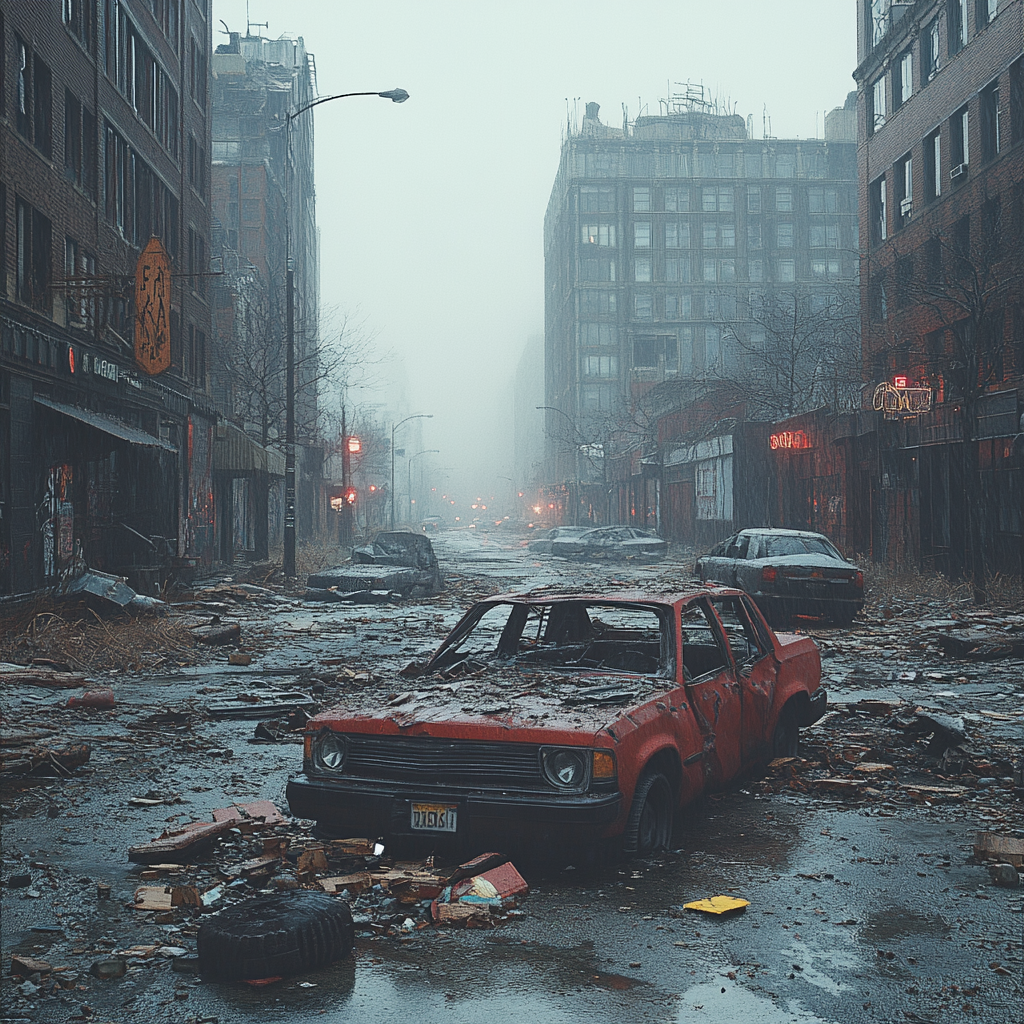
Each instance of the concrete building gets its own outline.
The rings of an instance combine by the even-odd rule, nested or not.
[[[79,0],[45,3],[0,3],[0,594],[22,593],[53,584],[75,564],[128,574],[137,585],[149,586],[172,559],[209,561],[213,539],[212,458],[215,419],[208,396],[210,219],[208,203],[210,0]],[[161,305],[159,343],[146,357],[135,334],[134,292],[139,254],[155,237],[171,260],[169,309]]]
[[[989,568],[1021,572],[1024,477],[1021,453],[1014,446],[1024,399],[1024,2],[1019,0],[927,0],[898,4],[885,0],[858,0],[858,155],[861,201],[863,355],[865,371],[880,417],[871,546],[875,558],[929,564],[955,575],[972,567],[972,550],[983,554]]]
[[[661,514],[663,509],[689,507],[715,517],[703,532],[713,536],[733,523],[720,518],[732,504],[723,494],[662,502],[661,487],[728,486],[729,473],[699,473],[693,461],[683,458],[663,475],[661,446],[674,440],[659,437],[656,423],[669,412],[731,387],[731,400],[744,396],[749,419],[766,420],[832,401],[838,388],[848,402],[860,378],[855,364],[845,380],[834,379],[839,354],[856,356],[860,347],[834,325],[839,316],[848,321],[857,300],[857,191],[852,102],[827,117],[824,139],[783,140],[772,137],[766,121],[762,137],[753,137],[752,124],[711,101],[700,86],[663,101],[658,115],[644,114],[618,128],[601,123],[598,104],[588,103],[582,123],[566,137],[545,220],[545,405],[553,407],[546,419],[548,483],[569,493],[570,522],[579,504],[581,520],[630,522],[655,528],[679,540],[694,529]],[[786,395],[768,381],[786,376],[774,359],[786,362],[800,384]],[[697,450],[679,438],[679,450]]]
[[[325,514],[321,480],[323,452],[317,441],[317,379],[319,375],[319,241],[316,224],[313,155],[313,114],[308,112],[288,124],[288,113],[312,101],[316,94],[315,61],[300,38],[268,39],[231,33],[213,56],[212,163],[213,252],[223,263],[224,275],[214,288],[216,355],[210,367],[214,394],[227,419],[240,431],[215,467],[223,497],[218,525],[219,551],[225,562],[236,556],[267,557],[268,549],[280,541],[283,527],[283,464],[286,394],[286,270],[290,259],[294,272],[296,375],[296,525],[299,538],[309,538],[323,527]]]

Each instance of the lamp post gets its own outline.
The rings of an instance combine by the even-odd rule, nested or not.
[[[579,526],[580,486],[579,457],[579,445],[574,437],[572,442],[573,446],[574,460],[574,505],[573,526]],[[567,413],[556,407],[543,405],[535,407],[539,410],[553,411],[567,419],[574,436],[576,432],[575,422]]]
[[[391,461],[390,484],[390,527],[393,531],[395,527],[395,436],[397,428],[410,420],[418,418],[432,418],[432,414],[413,414],[393,424],[391,430]]]
[[[407,483],[409,502],[409,516],[411,521],[413,516],[412,477],[412,461],[422,455],[430,453],[439,453],[439,449],[428,449],[419,452],[411,456],[407,460]]]
[[[294,265],[290,247],[291,237],[290,209],[291,173],[291,125],[296,118],[320,104],[339,99],[360,96],[378,96],[400,104],[410,97],[404,89],[394,89],[383,92],[355,92],[318,98],[287,114],[285,123],[286,149],[286,174],[285,205],[286,239],[286,427],[284,540],[283,570],[286,578],[294,578],[296,574],[295,560],[296,542],[295,515],[295,370],[294,319]]]

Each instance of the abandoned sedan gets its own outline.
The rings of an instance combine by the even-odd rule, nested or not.
[[[797,615],[824,617],[840,625],[848,625],[863,606],[863,575],[856,565],[846,560],[834,545],[821,534],[805,531],[763,528],[743,530],[721,542],[696,562],[696,572],[700,580],[739,587],[751,594],[769,622],[777,628],[783,628]]]
[[[569,558],[598,559],[617,559],[632,558],[655,559],[666,557],[669,545],[655,533],[637,528],[621,526],[610,526],[591,529],[575,535],[560,536],[551,543],[551,554]]]
[[[551,554],[552,544],[556,539],[570,537],[577,537],[588,531],[590,527],[561,526],[553,528],[542,533],[530,541],[527,546],[530,551],[537,553]]]
[[[495,597],[474,605],[435,653],[409,691],[382,699],[376,707],[337,705],[310,720],[305,736],[303,775],[291,779],[287,793],[292,814],[316,820],[320,838],[379,837],[392,846],[440,851],[491,848],[549,857],[610,846],[642,855],[669,844],[675,812],[705,791],[721,788],[746,770],[797,750],[799,727],[814,723],[825,711],[818,649],[808,637],[774,634],[746,594],[710,586],[682,594],[589,596],[520,594]]]

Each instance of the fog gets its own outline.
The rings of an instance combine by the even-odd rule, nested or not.
[[[512,471],[511,380],[528,336],[543,331],[543,216],[557,167],[568,113],[581,115],[586,101],[598,101],[604,122],[621,126],[624,103],[632,120],[644,105],[653,113],[673,82],[700,82],[744,116],[752,115],[757,136],[767,115],[778,137],[812,137],[823,132],[824,111],[841,104],[852,87],[856,53],[855,0],[736,0],[721,7],[691,0],[652,0],[642,5],[593,0],[517,0],[513,3],[409,0],[356,4],[325,0],[248,0],[253,34],[302,36],[316,60],[319,95],[402,87],[412,96],[402,106],[374,97],[348,99],[316,108],[316,174],[324,301],[362,316],[389,358],[390,387],[375,394],[356,392],[350,401],[386,403],[388,418],[426,412],[416,450],[438,448],[441,454],[425,456],[459,496],[507,492]],[[214,44],[225,41],[221,19],[234,31],[246,32],[246,0],[214,0]]]

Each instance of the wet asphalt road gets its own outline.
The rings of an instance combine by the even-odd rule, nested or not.
[[[79,973],[77,987],[51,995],[22,996],[6,976],[0,983],[0,1020],[63,1021],[300,1021],[578,1021],[824,1022],[976,1020],[1020,1024],[1024,988],[1022,891],[993,887],[984,868],[970,862],[972,838],[980,828],[1022,829],[1022,807],[997,791],[981,803],[896,806],[886,801],[849,806],[819,795],[761,795],[743,786],[690,811],[676,829],[676,854],[599,870],[527,875],[534,891],[522,902],[523,916],[493,930],[421,931],[403,939],[361,936],[353,960],[265,989],[210,984],[172,971],[166,958],[139,962],[123,979],[100,983],[85,973],[100,951],[158,942],[194,949],[194,937],[125,907],[138,882],[125,850],[173,823],[199,819],[230,801],[272,798],[282,806],[286,780],[300,765],[300,746],[249,743],[253,722],[205,720],[203,703],[262,685],[289,686],[327,658],[385,673],[434,648],[474,595],[535,585],[640,586],[661,589],[689,578],[684,564],[568,566],[556,559],[528,557],[513,538],[444,534],[436,545],[454,586],[446,597],[377,608],[286,604],[246,612],[242,630],[260,653],[249,670],[215,665],[170,676],[114,680],[119,703],[114,713],[57,710],[65,696],[31,688],[3,692],[4,717],[59,723],[94,742],[91,764],[66,780],[3,790],[3,876],[30,870],[32,887],[2,890],[2,952],[42,957]],[[910,681],[900,624],[888,623],[884,642],[870,642],[871,627],[823,634],[826,676],[833,700],[892,695],[966,711],[995,732],[1020,735],[1024,669],[1020,662],[986,667],[917,662]],[[680,910],[682,903],[713,894],[734,894],[752,902],[743,914],[721,919]],[[195,713],[191,730],[133,730],[132,723],[168,708]],[[127,798],[152,789],[181,795],[184,805],[129,808]],[[111,901],[96,901],[97,880],[112,885]]]

